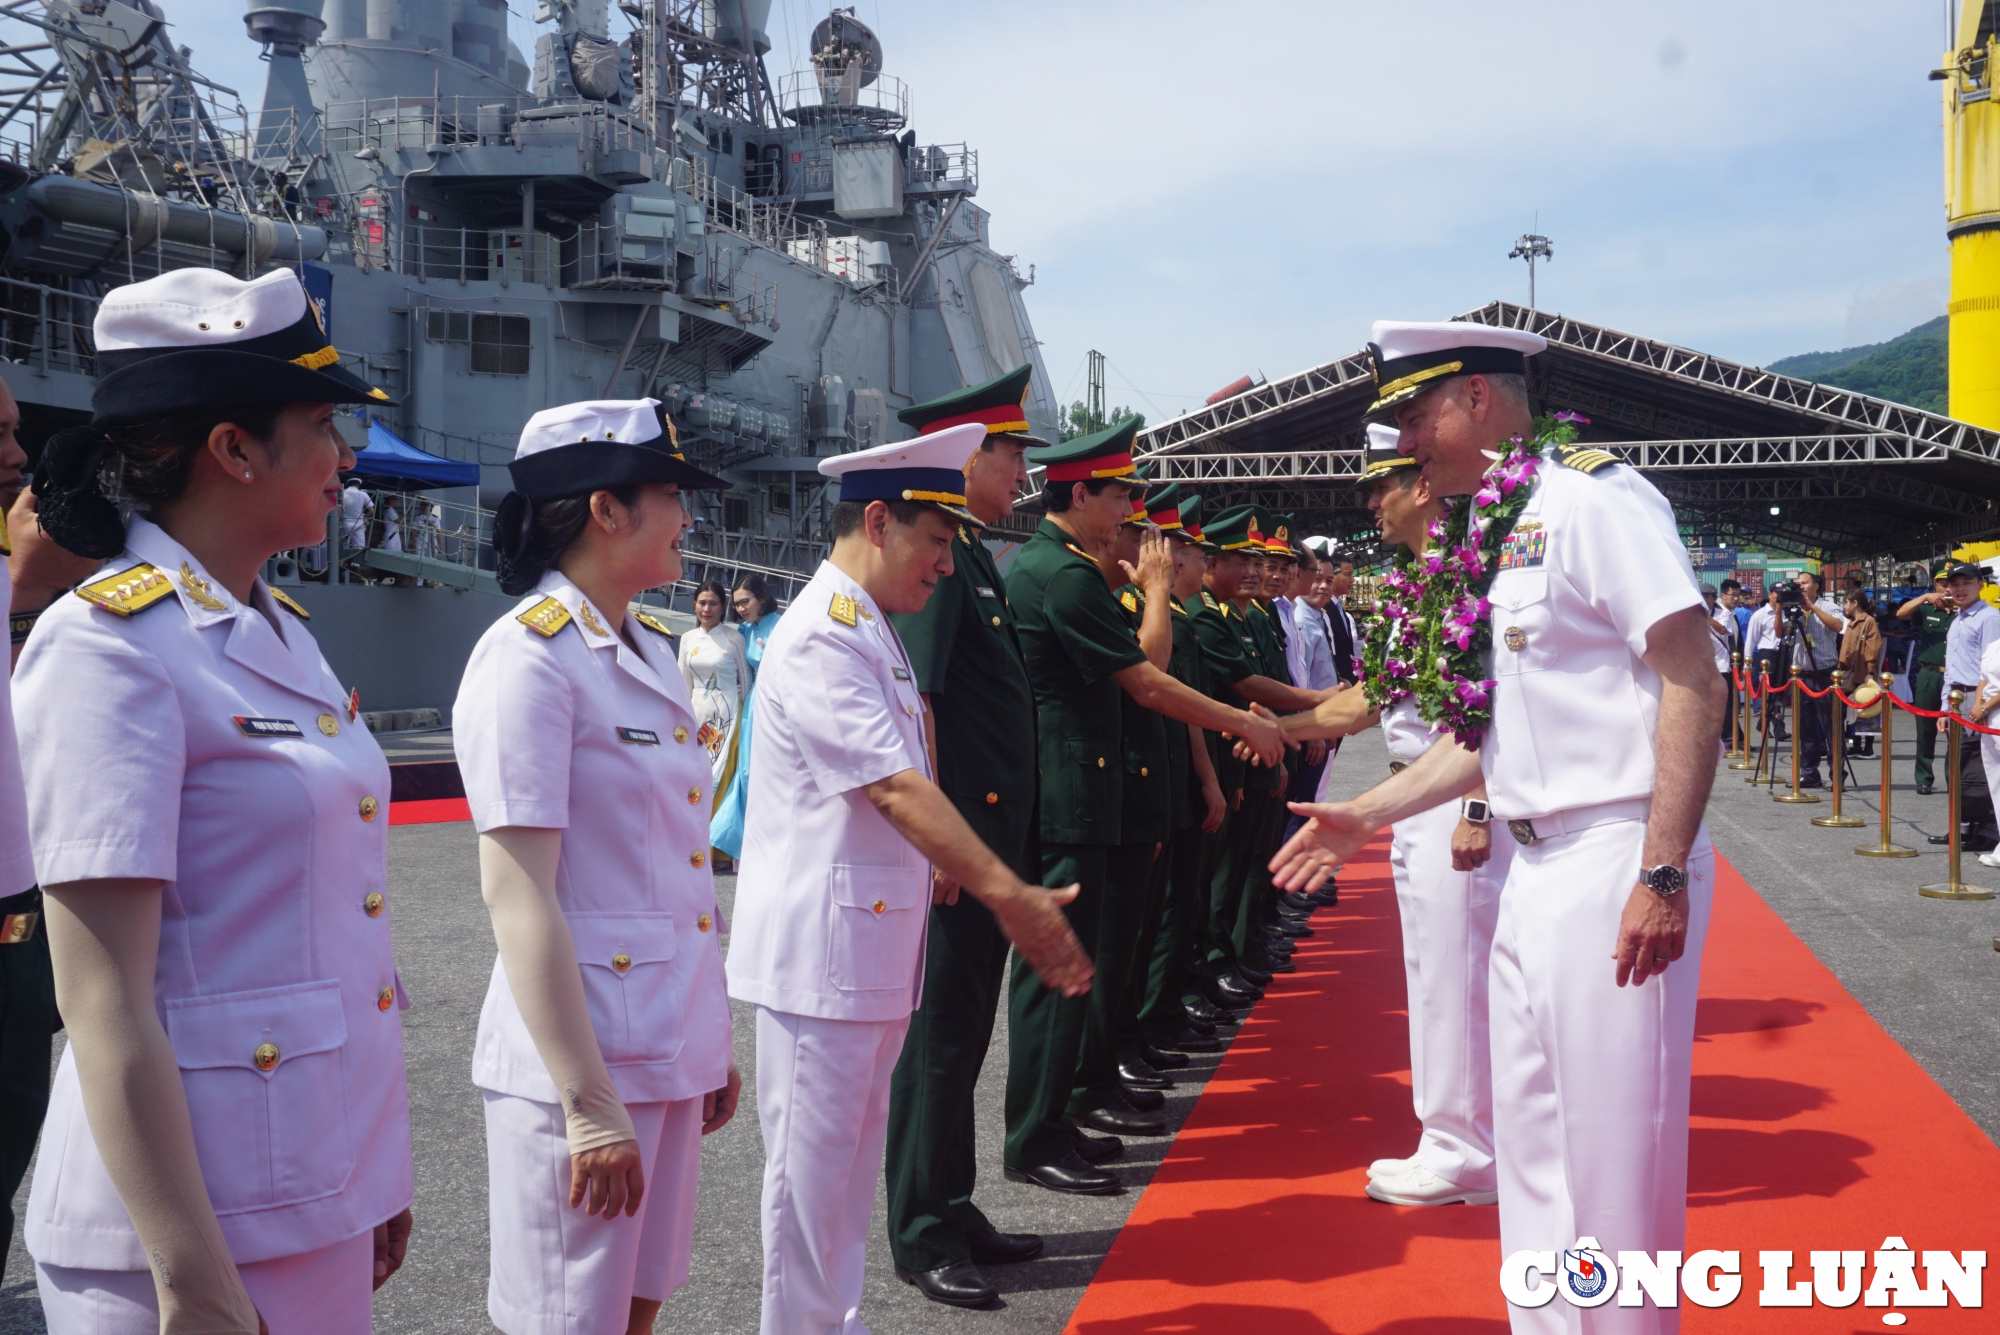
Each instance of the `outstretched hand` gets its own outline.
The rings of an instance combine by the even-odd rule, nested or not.
[[[1361,850],[1375,832],[1375,827],[1358,814],[1353,804],[1288,803],[1290,811],[1309,819],[1281,848],[1269,863],[1277,887],[1306,894],[1321,887],[1344,863]]]
[[[1088,994],[1093,974],[1092,964],[1061,909],[1080,894],[1080,883],[1057,890],[1023,885],[1020,892],[1003,900],[987,902],[1002,931],[1046,985],[1070,998]]]

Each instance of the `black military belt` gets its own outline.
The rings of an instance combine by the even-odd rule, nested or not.
[[[41,916],[41,893],[37,887],[27,891],[0,899],[0,945],[19,944],[33,939]]]

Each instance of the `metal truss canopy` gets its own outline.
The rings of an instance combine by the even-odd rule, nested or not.
[[[1583,439],[1618,454],[1652,478],[1673,501],[1690,536],[1716,532],[1833,558],[1887,554],[1915,558],[2000,529],[2000,433],[1883,400],[1512,304],[1495,303],[1458,319],[1539,333],[1550,347],[1529,363],[1531,391],[1541,408],[1570,408],[1590,418]],[[1344,537],[1373,529],[1356,481],[1364,435],[1362,415],[1375,393],[1368,357],[1357,353],[1267,384],[1152,428],[1141,435],[1135,452],[1159,478],[1202,484],[1224,505],[1250,499],[1298,513],[1307,528]]]

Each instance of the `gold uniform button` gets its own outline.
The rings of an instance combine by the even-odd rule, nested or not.
[[[371,795],[367,795],[361,801],[358,808],[361,819],[365,822],[373,822],[379,810],[378,799]]]
[[[887,907],[885,901],[878,899],[872,904],[872,910],[875,914],[879,915],[885,912]]]
[[[393,988],[385,986],[379,992],[377,1001],[378,1011],[387,1012],[393,1007],[395,1000]]]
[[[370,892],[364,899],[364,912],[371,918],[380,916],[383,911],[385,904],[384,896],[378,892]]]
[[[339,731],[339,722],[332,713],[323,713],[318,716],[317,725],[320,731],[327,737],[335,737]]]
[[[1096,763],[1099,768],[1104,768],[1106,765],[1106,760],[1102,757],[1098,757]]]
[[[622,952],[614,955],[611,962],[614,970],[622,975],[630,969],[632,962],[631,957],[627,954]]]
[[[697,926],[699,931],[705,933],[711,929],[712,923],[711,915],[704,913],[699,916],[697,920]]]
[[[704,865],[706,861],[706,856],[705,852],[699,851],[691,853],[689,861],[691,866],[698,868]]]
[[[275,1068],[280,1059],[280,1052],[276,1045],[267,1042],[258,1046],[253,1053],[253,1062],[258,1070],[268,1072]]]
[[[986,796],[986,801],[989,805],[998,803],[999,799],[998,794],[994,792],[989,792]]]
[[[698,787],[691,787],[688,792],[687,797],[690,805],[698,805],[702,796],[702,790]]]
[[[1146,767],[1142,767],[1140,771],[1141,777],[1149,777],[1149,769]]]
[[[688,729],[684,726],[676,726],[673,731],[674,740],[678,743],[685,743],[688,738]]]
[[[997,615],[991,618],[991,623],[994,627],[998,627],[1002,625],[1002,619]]]

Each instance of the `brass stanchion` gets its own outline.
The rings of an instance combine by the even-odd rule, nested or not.
[[[1755,761],[1745,782],[1754,785],[1764,782],[1766,775],[1766,763],[1769,741],[1771,702],[1771,685],[1768,675],[1760,672],[1759,676],[1763,684],[1761,695],[1762,707],[1760,711],[1759,738]]]
[[[1818,803],[1821,799],[1815,794],[1800,791],[1801,743],[1804,727],[1804,720],[1800,710],[1801,688],[1801,669],[1794,663],[1790,670],[1788,693],[1788,702],[1791,731],[1791,776],[1789,793],[1772,795],[1772,801],[1783,803]]]
[[[1878,681],[1882,691],[1880,748],[1881,756],[1880,804],[1880,832],[1878,844],[1856,848],[1855,853],[1861,856],[1887,858],[1916,857],[1918,850],[1894,844],[1891,840],[1892,719],[1894,711],[1891,690],[1894,678],[1885,671]]]
[[[1950,769],[1948,786],[1950,827],[1947,883],[1919,886],[1918,893],[1925,897],[1956,900],[1985,900],[1994,898],[1994,891],[1964,884],[1961,878],[1961,756],[1963,732],[1959,716],[1964,698],[1963,690],[1955,689],[1949,693],[1948,750]]]
[[[1726,768],[1739,771],[1750,768],[1748,733],[1749,690],[1736,687],[1738,681],[1748,682],[1748,678],[1743,672],[1743,659],[1740,652],[1732,653],[1732,686],[1736,706],[1732,709],[1734,744],[1723,757],[1731,762]]]
[[[1831,674],[1832,690],[1829,700],[1829,709],[1832,723],[1832,744],[1830,748],[1831,770],[1831,809],[1828,815],[1812,819],[1813,825],[1834,828],[1855,828],[1866,824],[1861,818],[1843,815],[1842,804],[1845,755],[1843,709],[1840,694],[1843,674],[1836,668]]]

